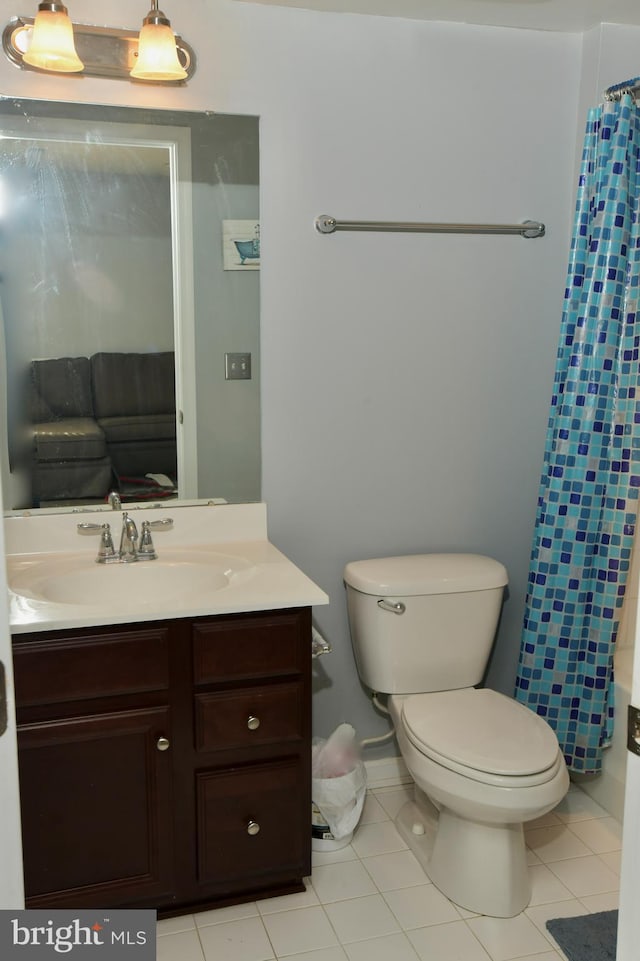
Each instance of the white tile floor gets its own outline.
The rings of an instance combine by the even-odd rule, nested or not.
[[[576,786],[554,812],[531,824],[526,832],[533,887],[532,901],[523,914],[508,920],[474,915],[453,905],[432,885],[395,829],[392,819],[410,790],[398,787],[369,791],[361,822],[350,846],[334,853],[314,853],[312,874],[303,893],[230,907],[158,922],[158,961],[414,961],[558,961],[564,957],[545,928],[546,919],[564,916],[575,916],[617,907],[621,840],[620,825]]]

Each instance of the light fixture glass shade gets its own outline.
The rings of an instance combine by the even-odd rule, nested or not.
[[[23,57],[24,62],[40,69],[57,72],[70,73],[82,71],[84,66],[76,52],[73,33],[73,27],[66,8],[63,4],[55,2],[44,2],[39,5],[28,50]]]
[[[139,37],[138,51],[135,65],[131,72],[131,76],[136,79],[170,81],[181,80],[187,78],[187,72],[182,66],[178,58],[175,36],[168,22],[157,22],[158,10],[152,12],[143,24]],[[155,22],[149,22],[153,18]]]

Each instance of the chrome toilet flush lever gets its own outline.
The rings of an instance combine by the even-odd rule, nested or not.
[[[386,599],[379,599],[377,603],[381,609],[392,613],[400,615],[404,614],[406,607],[403,602],[393,602]]]
[[[101,564],[114,563],[129,563],[144,560],[152,560],[158,558],[152,541],[151,530],[170,530],[173,526],[173,518],[166,518],[155,521],[143,521],[139,547],[138,544],[138,532],[135,522],[128,512],[124,512],[119,552],[115,551],[109,523],[100,524],[94,523],[81,523],[77,525],[78,533],[85,535],[99,534],[101,539],[96,562]]]

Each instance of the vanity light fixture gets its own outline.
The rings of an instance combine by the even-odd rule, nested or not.
[[[76,51],[73,32],[73,26],[65,6],[55,0],[45,0],[39,4],[28,48],[23,56],[24,61],[31,66],[48,71],[70,73],[82,71],[84,66]]]
[[[163,12],[158,9],[158,0],[152,0],[152,7],[144,20],[139,36],[138,50],[135,65],[131,72],[131,76],[136,79],[165,81],[186,79],[187,73],[178,58],[175,36],[168,19]]]
[[[152,8],[144,19],[141,32],[71,22],[66,8],[60,0],[41,0],[36,18],[14,16],[5,27],[1,38],[5,55],[20,68],[140,81],[168,83],[182,83],[195,73],[196,60],[194,50],[180,37],[175,35],[165,14],[158,9],[158,0],[152,0]],[[45,35],[40,29],[42,23],[43,28],[55,25],[55,41],[45,39]],[[67,38],[63,47],[60,39],[63,34]],[[66,21],[66,33],[62,26]]]

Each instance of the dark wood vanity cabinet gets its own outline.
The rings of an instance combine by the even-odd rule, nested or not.
[[[16,635],[13,644],[17,713],[25,882],[28,907],[156,907],[161,916],[299,890],[310,871],[310,632],[310,609],[297,609]]]

